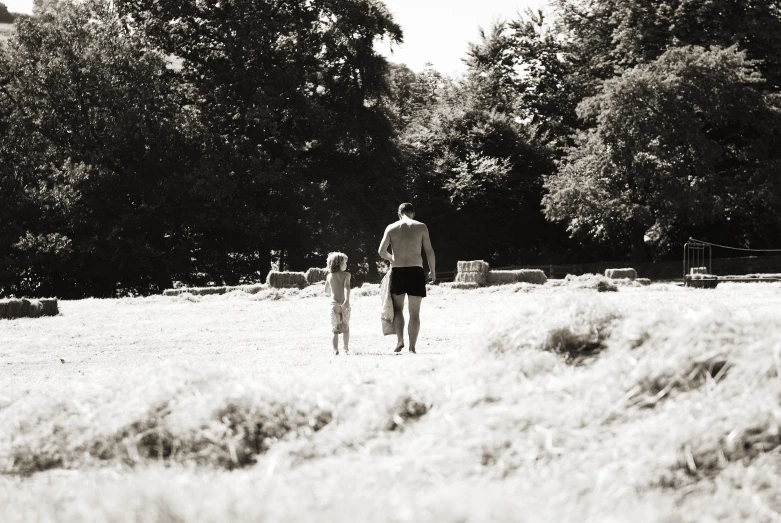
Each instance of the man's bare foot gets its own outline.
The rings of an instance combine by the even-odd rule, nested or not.
[[[410,353],[416,354],[416,352],[415,348],[412,348],[412,346],[409,350]]]
[[[398,353],[399,352],[404,348],[404,344],[403,341],[399,343],[395,349],[394,352]]]

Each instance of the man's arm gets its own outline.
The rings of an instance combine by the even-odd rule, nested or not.
[[[393,262],[393,256],[389,253],[388,248],[390,245],[390,227],[387,227],[384,233],[378,252],[379,256],[384,259],[388,261]]]
[[[432,246],[430,239],[428,228],[424,225],[422,242],[423,244],[423,248],[425,252],[430,270],[431,281],[433,284],[436,280],[436,260],[435,253]]]

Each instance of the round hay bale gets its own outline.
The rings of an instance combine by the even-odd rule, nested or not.
[[[480,260],[474,261],[457,261],[457,272],[476,272],[487,273],[489,270],[489,265],[487,262]]]
[[[323,268],[309,268],[305,274],[306,281],[310,284],[321,282],[325,280],[328,274],[328,270]]]
[[[270,287],[275,288],[294,288],[292,287],[302,288],[308,286],[305,273],[301,272],[279,271],[270,271],[267,277],[267,282]]]
[[[486,272],[458,272],[455,278],[455,282],[462,283],[475,283],[480,286],[486,285],[487,281],[488,273]]]
[[[628,279],[633,280],[637,278],[637,274],[635,269],[631,268],[623,268],[621,269],[606,269],[605,274],[606,277],[612,279]]]

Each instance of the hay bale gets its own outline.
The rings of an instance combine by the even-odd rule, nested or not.
[[[547,283],[547,278],[544,272],[538,269],[522,269],[518,270],[499,270],[489,271],[487,279],[489,284],[495,284],[526,283],[541,285]]]
[[[275,288],[290,288],[295,287],[302,288],[308,285],[305,273],[301,272],[281,271],[270,271],[267,277],[267,282],[270,287]]]
[[[325,281],[328,274],[328,270],[323,268],[309,268],[305,274],[306,281],[310,284],[316,283],[320,282]]]
[[[651,280],[647,278],[637,278],[635,281],[640,284],[640,285],[645,286],[651,285]]]
[[[55,298],[44,298],[40,300],[43,310],[43,316],[57,316],[59,313],[58,304],[58,300]]]
[[[517,275],[515,271],[507,270],[492,270],[488,272],[487,281],[489,284],[496,285],[513,283],[517,283]]]
[[[190,293],[196,295],[221,295],[227,293],[227,287],[221,286],[223,287],[206,287],[190,289]]]
[[[0,319],[33,318],[38,318],[44,316],[55,316],[59,313],[58,308],[57,300],[53,298],[49,299],[10,299],[0,300]]]
[[[622,269],[606,269],[605,274],[606,277],[612,279],[628,279],[633,280],[637,278],[637,274],[635,269],[631,268],[624,268]]]
[[[21,300],[17,299],[10,299],[7,303],[7,309],[6,318],[11,319],[20,318],[22,313],[23,305]]]
[[[464,290],[476,289],[479,288],[479,284],[472,282],[448,282],[439,284],[440,287],[453,289]]]
[[[185,290],[187,289],[167,289],[163,291],[163,295],[166,296],[178,296],[187,291]]]
[[[528,283],[538,285],[543,285],[547,283],[548,279],[544,272],[539,269],[523,269],[515,271],[517,277],[517,282],[524,283]]]
[[[457,261],[457,272],[476,272],[487,273],[489,270],[489,265],[487,262],[480,260],[474,261]]]
[[[708,272],[707,267],[692,267],[690,270],[690,274],[694,275],[695,274],[708,274]]]
[[[488,272],[458,272],[456,276],[454,281],[458,283],[474,283],[480,286],[484,286],[487,282]]]

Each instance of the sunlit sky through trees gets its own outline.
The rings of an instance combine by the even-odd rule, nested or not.
[[[495,19],[500,18],[507,20],[515,18],[528,7],[534,8],[545,7],[547,0],[384,0],[387,6],[404,31],[404,43],[391,48],[386,41],[378,46],[378,50],[392,61],[406,64],[415,71],[421,70],[427,62],[431,62],[438,71],[449,74],[463,73],[465,67],[462,61],[466,54],[468,42],[476,42],[478,38],[478,27],[488,28]],[[28,13],[32,12],[32,0],[0,0],[5,3],[10,11]]]

